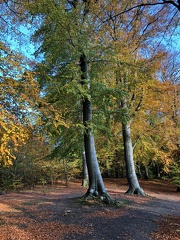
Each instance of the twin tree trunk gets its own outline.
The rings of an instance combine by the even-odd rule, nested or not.
[[[125,124],[122,124],[123,139],[124,145],[124,153],[126,165],[126,174],[128,182],[129,188],[126,193],[129,194],[138,194],[144,196],[145,196],[145,194],[142,188],[140,187],[135,170],[133,155],[133,149],[131,136],[130,127],[130,122],[129,122]]]
[[[99,197],[104,201],[109,202],[113,201],[113,200],[108,193],[104,185],[99,166],[96,154],[95,144],[94,137],[91,127],[92,119],[92,106],[91,102],[89,98],[85,97],[83,101],[83,123],[85,128],[84,137],[85,156],[86,160],[89,178],[89,187],[84,197],[86,198],[86,199],[95,197]],[[88,66],[86,57],[83,53],[80,58],[80,66],[82,74],[81,78],[82,80],[82,84],[86,84],[89,85],[88,80]]]
[[[89,187],[84,197],[86,198],[101,197],[104,201],[109,202],[113,201],[113,200],[108,193],[104,185],[99,166],[96,154],[95,144],[94,137],[91,127],[92,119],[92,106],[91,102],[89,98],[85,97],[83,101],[83,123],[85,128],[84,137],[85,155],[87,166],[89,178]],[[133,150],[130,129],[130,121],[126,124],[123,123],[123,136],[124,148],[126,167],[126,171],[129,188],[127,192],[129,194],[139,194],[145,196],[144,190],[140,187],[135,170],[133,155]],[[86,57],[83,53],[80,58],[80,66],[82,74],[81,78],[82,80],[82,84],[87,84],[88,88],[89,88],[88,70],[88,66]]]

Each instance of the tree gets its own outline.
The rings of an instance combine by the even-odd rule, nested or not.
[[[160,23],[156,22],[157,16],[154,16],[147,10],[143,16],[138,11],[133,12],[122,21],[121,19],[117,21],[116,14],[113,16],[113,12],[119,12],[119,8],[122,9],[123,5],[119,6],[102,4],[86,2],[72,2],[63,2],[59,4],[45,3],[42,0],[42,5],[38,6],[31,4],[34,8],[35,15],[41,13],[45,18],[38,31],[36,31],[35,37],[36,41],[43,42],[38,52],[45,52],[45,65],[47,65],[47,73],[50,78],[46,87],[51,93],[48,97],[52,96],[55,91],[50,83],[50,81],[56,81],[57,85],[67,87],[71,93],[76,94],[76,99],[78,102],[83,98],[83,111],[89,110],[88,117],[84,115],[84,130],[89,132],[85,138],[85,140],[88,135],[91,139],[91,143],[95,141],[91,137],[92,126],[91,121],[91,100],[93,84],[93,75],[98,76],[96,72],[88,69],[95,69],[93,62],[104,61],[111,67],[106,71],[116,75],[115,85],[119,76],[121,84],[119,89],[127,90],[131,89],[133,104],[133,83],[131,87],[128,79],[136,78],[136,72],[140,70],[135,69],[129,65],[135,65],[136,54],[133,54],[133,60],[129,60],[134,49],[141,52],[141,58],[144,55],[145,43],[150,43],[149,39],[155,39],[160,34],[166,11],[157,10],[157,15],[162,13],[163,19]],[[124,141],[130,137],[128,131],[130,122],[127,118],[133,118],[131,112],[127,106],[127,100],[126,96],[121,102],[120,98],[116,97],[121,105],[117,107],[125,112],[127,117],[123,124],[124,137]],[[152,49],[152,45],[150,45],[147,59],[151,62],[151,58],[153,59]],[[127,150],[124,156],[129,156],[129,150],[132,154],[132,145],[130,140],[131,149],[125,144]],[[141,104],[141,96],[134,110],[137,112]],[[122,71],[121,68],[123,68],[123,77],[113,73],[115,68],[117,73]],[[131,183],[130,192],[137,192]],[[104,10],[99,13],[97,18],[97,11],[99,11],[99,5]],[[139,69],[143,71],[143,61],[139,61],[141,65]],[[59,83],[57,77],[63,79],[63,85]],[[53,100],[55,104],[59,98],[56,91],[57,99]],[[123,39],[123,44],[119,45],[118,41]],[[123,58],[121,52],[124,47],[123,53],[126,57]],[[117,93],[117,87],[112,90]],[[93,152],[95,157],[95,148],[93,147]],[[131,167],[133,161],[129,160]],[[135,170],[132,166],[131,168],[135,174]],[[77,63],[80,62],[80,70]],[[88,155],[86,146],[85,148],[87,156]],[[126,171],[131,175],[130,170]],[[57,20],[55,15],[59,15]],[[112,16],[108,20],[107,16]],[[153,31],[154,26],[157,31]],[[58,35],[61,35],[61,39],[59,39]],[[121,25],[121,30],[118,29]],[[100,39],[102,42],[100,45]]]
[[[14,153],[17,152],[19,146],[25,143],[28,138],[29,130],[32,126],[30,119],[34,117],[30,110],[33,107],[39,93],[39,89],[31,75],[27,70],[25,66],[25,62],[22,56],[17,53],[11,51],[5,44],[1,43],[0,48],[1,60],[1,74],[0,78],[1,96],[0,130],[1,140],[1,149],[0,147],[1,156],[0,161],[5,163],[5,165],[12,164],[12,160],[16,158]]]
[[[85,193],[85,198],[87,198],[95,196],[100,196],[103,198],[108,199],[105,201],[111,201],[111,199],[105,188],[102,178],[96,154],[95,146],[94,137],[91,127],[92,119],[92,107],[90,98],[86,97],[83,101],[83,121],[85,129],[84,137],[85,151],[89,180],[89,188],[86,194]],[[89,83],[87,59],[85,55],[81,55],[80,60],[80,64],[82,75],[82,84],[85,84],[85,81],[88,81],[88,85],[91,83]]]
[[[143,167],[145,171],[145,177],[148,177],[148,175],[160,177],[160,175],[167,174],[169,165],[173,160],[171,156],[173,151],[177,148],[177,141],[176,139],[179,133],[172,119],[173,99],[173,90],[172,85],[168,82],[161,82],[157,79],[149,82],[148,87],[148,95],[145,94],[142,108],[137,119],[136,117],[132,123],[133,137],[135,144],[134,150],[135,156],[135,161],[141,169]],[[148,174],[148,169],[149,171],[150,174]]]
[[[63,114],[64,116],[74,111],[82,100],[83,104],[83,119],[84,139],[85,151],[89,177],[89,188],[84,198],[87,198],[97,196],[102,196],[105,200],[110,201],[112,200],[106,190],[102,178],[97,160],[93,133],[92,130],[92,116],[91,93],[91,72],[89,71],[88,62],[94,62],[90,59],[95,59],[100,53],[95,50],[99,48],[98,44],[94,49],[92,36],[94,29],[92,18],[88,13],[88,2],[69,2],[66,6],[66,1],[56,4],[46,1],[46,3],[43,1],[37,5],[32,3],[30,5],[31,13],[36,16],[40,14],[44,16],[44,19],[41,23],[41,25],[34,35],[34,39],[42,43],[38,51],[44,53],[44,62],[46,70],[46,76],[41,78],[45,83],[47,97],[53,105],[57,107],[63,99],[59,93],[64,90],[64,94],[69,92],[70,99],[67,101],[72,103]],[[53,91],[55,93],[52,100],[51,98]],[[55,83],[57,88],[59,89],[54,89]],[[93,64],[91,64],[91,69],[93,69]],[[68,103],[64,103],[65,106]]]
[[[167,15],[166,7],[161,8],[157,9],[153,15],[151,13],[148,8],[144,10],[142,6],[147,5],[145,4],[140,4],[136,6],[131,6],[127,4],[126,8],[117,14],[111,14],[111,18],[107,18],[107,22],[112,20],[112,24],[115,22],[118,16],[120,17],[122,13],[126,16],[125,12],[131,15],[133,11],[136,14],[132,15],[135,16],[132,28],[132,34],[134,29],[135,31],[134,35],[138,37],[136,39],[140,40],[139,45],[136,49],[138,53],[142,51],[144,43],[148,43],[147,38],[152,39],[153,44],[156,34],[164,38],[164,34],[163,29],[161,32],[160,25],[163,24],[168,28],[173,27],[176,23],[173,18],[177,13],[170,15],[168,19],[170,24],[167,25],[167,18],[164,18],[166,12]],[[127,164],[127,172],[129,181],[129,188],[128,192],[134,192],[135,187],[133,187],[133,182],[136,186],[136,180],[129,180],[133,178],[137,179],[135,175],[135,171],[133,166],[133,156],[132,152],[133,152],[131,137],[130,132],[130,125],[133,117],[134,119],[134,114],[138,112],[141,106],[142,102],[140,99],[139,103],[133,108],[135,109],[134,113],[130,112],[129,111],[130,110],[129,106],[132,106],[133,102],[132,100],[135,99],[136,94],[133,93],[130,98],[126,98],[121,102],[123,107],[128,110],[130,114],[130,119],[127,123],[123,123],[123,131],[125,155],[126,158],[132,159],[131,161],[126,160]],[[129,71],[130,67],[126,67],[126,74],[121,81],[129,83],[128,82]],[[141,22],[141,29],[139,32],[139,26],[136,22],[137,18],[145,23]],[[135,81],[140,77],[134,74]],[[134,172],[134,177],[130,174],[128,172]],[[128,38],[127,43],[132,42]],[[149,57],[149,63],[153,61]],[[155,30],[156,27],[156,32],[153,31],[152,26]],[[146,50],[148,51],[149,47],[146,46]],[[137,35],[142,30],[142,34]],[[153,3],[148,5],[153,6]],[[144,89],[144,82],[142,87]],[[139,187],[137,183],[137,190]],[[129,44],[129,49],[131,46]],[[151,56],[153,60],[154,57]],[[135,11],[133,10],[138,9]],[[125,150],[128,149],[128,151]],[[129,171],[128,169],[129,165]],[[139,68],[138,71],[139,73]]]
[[[175,161],[172,163],[171,164],[169,167],[169,171],[170,181],[177,187],[177,191],[180,191],[180,154],[178,149],[177,151],[175,151],[171,154],[173,154],[173,157]]]
[[[148,47],[144,43],[149,43],[149,39],[153,39],[156,35],[156,32],[152,31],[152,28],[142,34],[144,22],[147,23],[151,16],[147,11],[145,16],[139,16],[136,12],[124,17],[122,22],[115,14],[113,19],[109,18],[107,23],[106,23],[111,30],[106,35],[107,42],[113,44],[111,53],[114,58],[114,71],[112,70],[111,78],[113,78],[117,88],[123,89],[127,94],[120,99],[117,94],[115,98],[117,103],[113,102],[116,109],[123,109],[127,117],[122,122],[122,128],[124,147],[124,153],[126,164],[126,170],[129,186],[127,193],[136,193],[144,195],[143,191],[139,185],[135,170],[133,156],[133,147],[130,129],[131,122],[138,113],[141,107],[144,95],[145,84],[154,74],[156,70],[154,69],[155,59],[160,59],[160,54],[156,52],[152,54],[149,50],[153,48],[150,44]],[[118,9],[113,8],[113,11],[109,10],[108,14],[113,17],[114,10],[119,11]],[[158,24],[154,26],[157,32],[161,31]],[[146,56],[144,51],[146,47],[147,57]],[[130,20],[134,18],[134,22]],[[150,73],[150,69],[152,69],[152,73]]]

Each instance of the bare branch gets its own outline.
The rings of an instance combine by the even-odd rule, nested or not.
[[[17,11],[16,11],[9,6],[8,1],[9,0],[3,0],[3,1],[6,5],[9,10],[16,15],[20,15],[21,14]],[[16,2],[16,4],[17,4],[17,3]]]
[[[134,111],[134,114],[133,112],[130,118],[133,119],[138,111],[140,111],[142,104],[142,103],[144,96],[144,87],[142,90],[142,94],[138,104],[137,105]]]
[[[177,4],[173,1],[169,1],[163,0],[164,3],[171,4],[174,6],[180,11],[180,0],[178,0],[178,4]]]
[[[130,8],[126,9],[125,10],[118,13],[114,15],[109,18],[106,19],[102,22],[104,23],[108,21],[114,19],[112,18],[116,18],[116,17],[126,13],[134,9],[143,7],[148,6],[162,5],[167,4],[171,4],[177,8],[179,12],[180,10],[180,0],[178,0],[179,5],[178,3],[177,5],[174,1],[169,1],[163,0],[162,2],[150,3],[144,3],[136,5]]]

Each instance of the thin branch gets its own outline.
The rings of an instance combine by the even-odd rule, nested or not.
[[[163,0],[164,3],[168,3],[173,5],[174,6],[180,11],[180,0],[178,0],[178,4],[177,4],[173,1],[169,1]]]
[[[129,117],[132,119],[133,119],[138,111],[140,111],[142,104],[142,103],[144,96],[144,87],[142,90],[142,94],[138,104],[137,105],[134,111],[134,113],[131,113],[133,114]]]
[[[20,15],[20,13],[12,9],[8,4],[8,0],[3,0],[9,10],[16,15]],[[19,4],[19,3],[18,2],[18,4]]]
[[[25,33],[24,33],[20,30],[14,26],[6,20],[1,16],[0,15],[0,19],[5,22],[9,27],[10,25],[10,28],[15,30],[21,34],[27,37],[30,37]]]
[[[137,5],[134,6],[130,8],[126,9],[125,10],[118,13],[112,16],[111,17],[104,20],[103,23],[105,23],[110,20],[112,20],[112,18],[116,18],[116,17],[128,12],[134,9],[143,7],[148,6],[162,5],[167,3],[168,4],[172,4],[174,6],[180,11],[180,0],[178,0],[179,5],[177,4],[173,1],[166,1],[164,0],[163,2],[149,3],[144,3]]]
[[[156,125],[150,129],[144,131],[144,133],[140,133],[142,134],[138,136],[137,139],[133,145],[133,150],[137,144],[142,137],[142,136],[146,136],[146,133],[153,131],[153,130],[162,125],[164,124],[162,123],[160,123]]]

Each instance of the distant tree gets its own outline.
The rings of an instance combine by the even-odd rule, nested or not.
[[[1,68],[0,82],[1,94],[0,98],[1,102],[0,123],[1,146],[0,150],[1,154],[0,161],[7,165],[12,164],[12,160],[16,158],[14,153],[17,152],[19,146],[25,143],[28,138],[29,132],[30,127],[31,129],[33,118],[33,114],[31,111],[35,105],[35,103],[39,93],[39,89],[31,74],[30,74],[26,68],[26,64],[22,56],[15,52],[13,52],[4,44],[0,42]]]
[[[173,154],[174,162],[170,164],[172,165],[169,166],[169,171],[170,181],[177,187],[177,191],[180,191],[180,151],[178,150],[176,151],[174,151]]]

